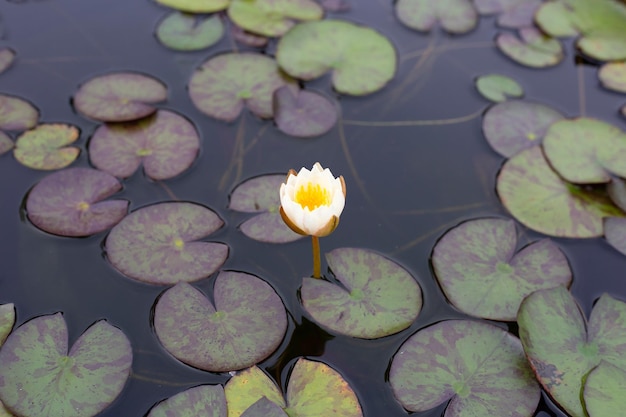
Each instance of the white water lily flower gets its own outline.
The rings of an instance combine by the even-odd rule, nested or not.
[[[326,236],[333,232],[337,226],[345,204],[346,189],[343,177],[335,178],[328,168],[324,169],[316,162],[310,171],[304,167],[297,173],[293,170],[289,171],[286,182],[280,186],[281,215],[286,224],[296,233],[318,237]]]

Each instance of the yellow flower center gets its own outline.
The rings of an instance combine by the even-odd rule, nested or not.
[[[313,210],[318,207],[324,205],[330,205],[331,200],[329,192],[327,189],[323,188],[318,184],[313,184],[309,183],[301,186],[295,193],[295,201],[303,207],[309,208],[309,210]]]

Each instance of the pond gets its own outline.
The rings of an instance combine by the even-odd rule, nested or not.
[[[300,84],[336,103],[337,120],[327,132],[309,138],[284,134],[271,119],[259,117],[246,109],[225,121],[208,116],[195,99],[190,82],[211,57],[235,51],[256,51],[272,57],[278,52],[276,39],[259,48],[236,42],[226,13],[219,16],[226,26],[225,34],[211,46],[195,51],[177,51],[162,45],[154,32],[173,9],[151,1],[22,0],[0,2],[2,33],[0,45],[16,52],[14,61],[0,76],[0,94],[26,99],[39,111],[38,122],[76,126],[78,155],[69,168],[47,171],[25,167],[11,151],[0,156],[0,237],[0,303],[15,304],[16,328],[34,318],[63,312],[71,347],[93,323],[102,320],[122,331],[132,347],[132,368],[120,394],[98,416],[143,416],[157,403],[200,384],[225,385],[242,366],[210,372],[175,358],[176,336],[157,335],[161,321],[167,321],[171,332],[186,325],[182,311],[162,320],[157,302],[178,304],[168,298],[177,265],[151,265],[148,279],[133,277],[132,264],[146,253],[134,251],[135,243],[123,243],[116,249],[122,259],[114,266],[111,227],[127,213],[100,230],[83,237],[60,236],[35,227],[35,207],[27,208],[27,197],[42,180],[75,167],[94,168],[95,139],[102,123],[78,110],[77,90],[95,77],[120,72],[148,75],[164,84],[165,96],[155,101],[160,114],[181,114],[192,125],[171,130],[197,129],[200,149],[191,146],[191,160],[170,178],[139,169],[120,176],[121,189],[108,198],[128,201],[128,214],[166,202],[189,203],[203,213],[182,212],[177,219],[198,235],[188,239],[221,244],[202,247],[197,254],[221,251],[222,260],[209,268],[205,263],[191,285],[217,303],[216,277],[256,276],[274,289],[286,311],[285,329],[260,312],[257,318],[279,334],[257,364],[285,393],[298,358],[322,362],[338,372],[356,394],[364,416],[400,417],[412,414],[393,378],[409,371],[391,366],[399,350],[412,335],[454,319],[493,324],[516,335],[543,331],[532,324],[536,309],[528,307],[521,332],[514,318],[490,321],[451,304],[455,288],[444,283],[447,268],[463,256],[455,248],[443,247],[457,225],[487,218],[503,220],[489,225],[508,242],[467,234],[477,252],[447,270],[452,275],[463,270],[481,277],[476,265],[488,251],[509,254],[545,237],[565,256],[560,268],[571,268],[571,293],[587,318],[602,294],[626,301],[626,257],[608,243],[603,231],[561,233],[562,211],[537,226],[533,219],[542,214],[519,214],[518,207],[503,206],[500,197],[532,201],[534,193],[508,196],[509,189],[524,187],[524,168],[535,174],[549,165],[521,164],[511,169],[511,184],[498,184],[498,176],[510,159],[495,151],[486,140],[485,116],[497,105],[478,93],[475,80],[490,73],[504,75],[519,83],[524,96],[506,101],[544,104],[567,118],[588,117],[624,129],[624,95],[602,86],[597,75],[604,61],[581,53],[573,36],[561,38],[563,60],[538,69],[520,65],[498,49],[495,40],[501,33],[516,34],[516,30],[499,26],[495,13],[479,17],[475,28],[452,35],[436,24],[430,31],[415,31],[400,22],[393,3],[381,0],[324,2],[329,6],[350,6],[345,10],[325,11],[325,19],[339,19],[372,28],[391,41],[398,61],[391,79],[367,94],[347,95],[327,74]],[[354,337],[320,323],[302,305],[307,300],[302,279],[312,275],[311,242],[307,237],[285,243],[265,243],[242,234],[242,224],[255,215],[232,209],[234,192],[244,181],[270,174],[286,175],[290,169],[311,168],[316,161],[346,179],[346,204],[335,232],[321,239],[322,275],[335,284],[345,248],[361,248],[376,259],[357,270],[346,267],[345,276],[383,267],[381,263],[392,261],[393,280],[375,285],[390,286],[408,273],[419,286],[411,307],[419,310],[396,329],[366,338]],[[605,198],[604,183],[626,176],[608,162],[597,169],[609,176],[606,181],[572,181],[572,195],[598,195],[607,206],[579,223],[602,222],[602,217],[622,218],[623,213]],[[543,417],[575,414],[565,398],[564,413],[543,390],[534,415]],[[603,155],[625,155],[622,137],[613,132]],[[417,413],[421,416],[442,416],[451,395]],[[255,61],[240,71],[242,76],[260,73],[263,64]],[[559,369],[551,374],[554,396],[561,398]],[[144,232],[142,223],[128,226],[127,241]],[[457,398],[472,397],[466,392],[471,374],[463,384],[455,386]],[[565,133],[555,132],[557,138],[588,127],[564,125]],[[615,341],[617,359],[610,363],[624,365],[626,356]],[[508,259],[497,264],[500,275],[510,274]],[[503,129],[525,121],[502,119]],[[20,134],[19,129],[6,129],[14,142]],[[321,304],[319,316],[337,311]],[[172,145],[180,155],[189,142]],[[84,170],[74,180],[91,181]],[[452,9],[471,2],[449,2]],[[566,183],[554,174],[553,186]],[[625,335],[624,321],[614,332]],[[599,358],[598,353],[583,349],[585,355]],[[150,223],[145,234],[161,227]],[[371,61],[364,65],[383,59],[373,52]],[[572,301],[559,292],[563,305]],[[567,276],[554,284],[570,284]],[[288,408],[289,415],[306,415]],[[512,118],[529,109],[514,110]],[[254,286],[254,295],[267,290]],[[0,399],[9,388],[0,386]],[[622,302],[615,308],[626,315]],[[225,305],[243,302],[226,299]],[[532,362],[540,376],[539,362]]]

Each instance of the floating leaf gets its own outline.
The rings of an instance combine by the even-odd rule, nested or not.
[[[130,343],[122,331],[101,320],[92,325],[79,338],[68,353],[68,333],[66,324],[60,312],[54,315],[42,316],[28,321],[11,334],[0,351],[0,396],[4,404],[16,414],[26,417],[54,416],[73,417],[93,417],[107,407],[120,393],[130,373],[132,354]]]
[[[214,57],[208,60],[194,72],[189,84],[189,93],[193,102],[200,111],[212,117],[227,121],[233,121],[238,117],[244,105],[254,114],[263,118],[269,118],[273,116],[272,103],[272,95],[275,90],[285,85],[291,85],[295,87],[295,82],[281,73],[275,60],[267,56],[256,53],[226,53]]]
[[[536,12],[535,17],[535,21],[544,32],[549,35],[555,37],[568,37],[577,35],[578,33],[575,23],[572,18],[572,11],[571,6],[561,1],[549,1],[543,3]]]
[[[303,90],[293,92],[288,86],[284,86],[274,91],[274,115],[275,121],[279,129],[286,134],[298,137],[308,137],[320,135],[329,131],[336,123],[338,116],[338,106],[327,98],[320,94],[314,92]]]
[[[507,97],[522,97],[524,93],[522,88],[516,81],[509,77],[496,74],[491,74],[487,75],[481,76],[476,80],[476,87],[482,96],[491,101],[498,102],[502,102],[507,100]]]
[[[215,306],[198,290],[186,283],[179,283],[162,294],[155,307],[154,324],[157,335],[164,346],[173,356],[190,365],[205,370],[216,372],[232,371],[251,366],[263,360],[276,350],[283,338],[287,327],[286,313],[280,298],[268,283],[249,274],[237,272],[221,272],[216,279],[213,293]]]
[[[619,92],[626,93],[626,62],[611,62],[603,65],[600,69],[598,75],[603,87],[607,88],[607,89]]]
[[[0,305],[0,347],[3,345],[6,339],[13,328],[15,321],[15,309],[14,304],[10,303]]]
[[[522,28],[532,26],[535,13],[542,4],[542,0],[474,0],[475,5],[480,14],[499,14],[497,21],[499,26],[510,28]]]
[[[288,417],[288,415],[284,412],[282,408],[271,401],[266,397],[262,397],[245,411],[242,415],[242,417]]]
[[[542,142],[546,132],[553,123],[563,118],[560,113],[547,106],[542,104],[523,101],[509,101],[492,106],[483,117],[483,132],[488,142],[495,151],[506,157],[510,157],[523,150],[534,146]]]
[[[515,224],[512,220],[490,218],[468,221],[450,230],[438,241],[433,250],[432,263],[436,277],[445,295],[455,307],[468,314],[485,318],[497,320],[515,321],[519,306],[524,297],[536,290],[561,285],[569,286],[572,276],[567,259],[555,244],[547,239],[531,243],[515,254],[517,243]]]
[[[554,236],[584,238],[601,236],[603,232],[602,218],[612,216],[623,217],[622,212],[612,204],[604,192],[597,190],[590,190],[564,182],[552,169],[545,159],[540,147],[534,147],[520,152],[507,161],[501,169],[497,179],[497,191],[502,203],[516,219],[531,229]]]
[[[121,220],[127,214],[128,200],[113,200],[101,201],[121,190],[121,185],[117,179],[106,173],[97,170],[77,167],[59,171],[49,175],[36,184],[28,195],[26,203],[26,211],[31,222],[39,228],[50,233],[65,236],[88,236],[110,228]]]
[[[13,62],[15,58],[15,53],[12,49],[8,48],[3,48],[1,49],[0,50],[0,73],[4,72]]]
[[[257,0],[253,1],[243,0],[232,0],[228,10],[228,16],[235,24],[248,31],[265,36],[272,37],[282,36],[295,24],[294,20],[304,21],[315,20],[320,20],[323,16],[323,10],[320,5],[311,0]]]
[[[294,77],[306,80],[314,79],[332,70],[332,84],[338,92],[356,95],[365,95],[381,89],[393,78],[396,70],[396,52],[389,40],[374,30],[341,20],[325,20],[299,24],[282,37],[277,46],[277,60],[282,69]]]
[[[188,389],[165,400],[159,403],[151,409],[147,417],[227,417],[227,406],[224,391],[221,385],[202,385]]]
[[[75,147],[66,146],[73,143],[79,138],[80,133],[79,129],[75,126],[64,124],[40,124],[33,129],[25,132],[19,136],[15,144],[14,155],[17,160],[24,165],[30,168],[44,170],[54,170],[63,168],[69,165],[78,157],[80,150]]]
[[[466,320],[450,320],[438,323],[417,332],[405,342],[394,356],[389,373],[389,379],[394,395],[407,410],[419,412],[428,410],[448,401],[445,417],[506,415],[520,417],[532,417],[540,398],[540,391],[529,367],[519,340],[504,330],[489,324]]]
[[[220,243],[198,241],[222,227],[223,221],[212,210],[194,203],[178,202],[169,202],[147,206],[133,212],[112,229],[106,241],[106,249],[107,257],[114,267],[130,278],[154,284],[171,284],[198,280],[213,274],[225,261],[228,255],[228,246]]]
[[[253,178],[242,183],[235,188],[230,197],[229,208],[236,211],[251,213],[262,213],[247,220],[239,226],[242,232],[247,236],[257,241],[273,243],[287,243],[303,238],[286,226],[279,213],[280,202],[279,191],[280,186],[285,180],[285,175],[280,175],[267,175]]]
[[[626,255],[626,218],[611,217],[604,220],[604,233],[608,243],[621,253]]]
[[[165,17],[158,25],[156,31],[156,35],[160,42],[167,47],[175,50],[186,51],[200,50],[208,47],[218,42],[222,37],[224,33],[224,26],[218,14],[207,18],[200,18],[196,16],[177,12],[172,12]]]
[[[174,177],[189,168],[198,155],[200,144],[199,136],[193,124],[183,117],[175,113],[165,110],[159,110],[153,115],[135,122],[108,124],[101,125],[95,132],[89,144],[90,158],[95,167],[121,178],[130,177],[138,168],[143,163],[145,174],[155,180],[162,180]]]
[[[462,34],[470,31],[476,26],[478,19],[478,15],[472,4],[469,0],[439,0],[435,2],[427,0],[397,0],[395,8],[398,19],[405,25],[411,28],[421,31],[430,31],[438,21],[445,30],[451,33]]]
[[[1,131],[0,132],[0,155],[1,155],[7,152],[12,149],[13,149],[14,145],[14,144],[10,137],[5,133]]]
[[[350,336],[368,339],[373,339],[396,333],[408,327],[418,315],[422,305],[421,289],[413,277],[401,266],[373,252],[364,249],[350,248],[343,248],[334,250],[327,254],[327,262],[341,286],[321,279],[313,278],[304,278],[301,290],[302,303],[306,311],[322,326],[336,332]]]
[[[156,0],[158,3],[184,12],[193,13],[211,13],[226,9],[231,1],[229,0]]]
[[[32,104],[25,100],[16,97],[0,94],[0,129],[7,131],[19,131],[33,128],[37,123],[39,116],[39,112]]]
[[[558,64],[564,57],[562,47],[559,41],[546,36],[533,27],[519,29],[521,40],[511,33],[501,33],[496,39],[496,44],[501,51],[510,58],[519,63],[526,66],[538,68],[552,66]]]
[[[626,178],[626,134],[613,125],[598,120],[587,118],[579,118],[572,120],[561,120],[551,125],[546,134],[543,143],[544,153],[550,164],[559,175],[568,182],[579,184],[606,183],[610,181],[613,174]]]
[[[253,34],[242,29],[236,25],[231,25],[230,30],[232,36],[236,41],[248,46],[260,48],[266,46],[269,40],[267,37],[262,36]]]
[[[286,408],[286,403],[280,390],[272,380],[261,370],[256,365],[236,373],[227,383],[225,387],[225,394],[228,406],[228,417],[239,417],[250,407],[263,398],[268,399],[282,408]]]
[[[617,177],[613,177],[610,182],[607,186],[607,191],[610,198],[616,206],[618,206],[621,210],[626,212],[626,180]]]
[[[615,416],[620,415],[626,408],[626,396],[623,395],[626,390],[626,371],[602,360],[599,365],[589,373],[585,381],[583,395],[586,409],[590,417]]]
[[[558,403],[573,417],[581,417],[586,416],[581,403],[581,392],[586,374],[603,360],[626,370],[626,303],[617,300],[606,294],[600,297],[593,309],[588,324],[571,294],[563,286],[551,289],[539,290],[527,297],[522,303],[518,314],[519,334],[527,356],[538,380],[554,400]]]
[[[332,12],[348,12],[351,8],[350,3],[346,0],[320,0],[320,4],[324,10]]]
[[[137,73],[127,72],[118,72],[92,78],[82,85],[74,96],[73,101],[75,108],[86,117],[107,122],[117,122],[130,121],[142,118],[154,113],[157,109],[150,104],[164,101],[167,97],[167,90],[165,85],[153,77]]]

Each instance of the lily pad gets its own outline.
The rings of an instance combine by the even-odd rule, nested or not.
[[[494,106],[488,110],[483,119],[483,132],[488,142],[495,151],[506,157],[510,157],[523,150],[534,146],[542,142],[546,132],[553,123],[564,118],[562,114],[546,105],[524,101],[508,101]]]
[[[130,176],[143,164],[145,174],[155,180],[162,180],[171,178],[180,174],[190,167],[199,153],[200,143],[199,135],[192,123],[185,118],[175,113],[165,110],[159,110],[153,115],[135,122],[131,122],[101,125],[95,132],[89,144],[89,151],[91,162],[98,168],[120,178],[126,178]]]
[[[533,147],[520,152],[507,161],[499,172],[497,180],[497,191],[502,203],[515,218],[529,228],[552,236],[580,238],[598,237],[603,234],[603,217],[623,217],[623,213],[612,204],[605,192],[576,186],[563,181],[552,169],[545,159],[540,147]]]
[[[15,58],[15,53],[12,49],[8,48],[3,48],[1,49],[0,50],[0,73],[4,72],[13,62]]]
[[[504,54],[518,63],[527,66],[537,68],[552,66],[558,64],[564,57],[562,46],[558,40],[544,35],[534,27],[530,27],[519,29],[520,38],[511,33],[501,33],[496,39],[496,43],[498,47]]]
[[[231,25],[230,30],[231,36],[238,42],[245,45],[253,47],[260,48],[266,46],[269,40],[269,38],[251,33],[244,30],[236,25]]]
[[[277,46],[277,60],[281,68],[294,77],[306,80],[317,78],[332,70],[332,84],[338,92],[354,95],[365,95],[383,88],[394,76],[396,69],[396,52],[390,41],[375,30],[345,21],[328,20],[300,23],[282,37]]]
[[[621,253],[626,255],[626,218],[611,217],[605,219],[604,224],[604,233],[608,243]]]
[[[221,385],[202,385],[188,389],[165,400],[159,403],[150,410],[147,417],[227,417],[227,408],[224,390]]]
[[[444,417],[479,416],[504,416],[529,417],[533,415],[540,398],[540,390],[527,363],[520,341],[509,333],[495,326],[481,322],[465,320],[451,320],[438,323],[417,332],[403,344],[393,358],[389,373],[389,379],[394,395],[407,410],[418,412],[429,410],[449,400]]]
[[[579,33],[576,27],[575,21],[572,17],[572,9],[570,5],[563,1],[558,0],[545,2],[540,6],[535,15],[535,21],[545,34],[555,37],[566,37],[575,36]]]
[[[160,42],[167,47],[174,50],[187,51],[193,51],[207,48],[216,43],[221,39],[224,33],[224,26],[219,15],[213,15],[207,18],[200,18],[194,15],[177,12],[172,12],[165,17],[158,25],[156,31],[156,35]]]
[[[287,407],[282,393],[276,384],[260,369],[256,365],[238,372],[227,382],[225,388],[225,394],[228,406],[228,417],[239,417],[248,409],[261,399],[266,398],[283,409]]]
[[[5,405],[16,414],[26,417],[55,416],[74,417],[87,417],[94,416],[103,410],[119,395],[130,373],[132,358],[132,351],[129,341],[122,331],[102,320],[95,323],[83,333],[68,352],[68,330],[61,312],[53,315],[43,316],[31,320],[22,325],[11,334],[0,351],[0,397]]]
[[[587,118],[579,118],[572,120],[561,120],[551,125],[546,134],[543,143],[544,153],[550,164],[559,174],[566,181],[577,184],[593,184],[610,182],[613,174],[626,178],[626,134],[616,127],[603,121]]]
[[[598,76],[603,86],[607,89],[623,93],[626,93],[626,62],[611,62],[603,65],[599,71]]]
[[[6,95],[0,94],[0,129],[6,131],[19,131],[33,128],[37,123],[39,116],[38,110],[29,102],[20,98]]]
[[[31,222],[39,228],[47,232],[64,236],[88,236],[108,229],[119,222],[127,214],[128,200],[103,200],[112,195],[121,189],[121,185],[116,178],[104,172],[92,169],[75,167],[63,170],[50,174],[33,187],[26,200],[26,211]]]
[[[229,0],[156,0],[159,4],[189,13],[211,13],[226,9],[231,1]]]
[[[163,101],[167,98],[167,89],[165,85],[153,77],[137,73],[127,72],[117,72],[93,78],[80,86],[73,99],[74,107],[85,116],[97,120],[107,122],[120,122],[136,120],[147,116],[155,112],[156,108],[151,104]]]
[[[617,177],[613,177],[607,185],[607,191],[609,196],[615,205],[619,207],[622,210],[626,212],[626,180]]]
[[[587,416],[580,401],[585,376],[603,360],[615,366],[626,369],[626,303],[617,300],[606,294],[602,295],[595,305],[587,324],[579,307],[571,294],[563,287],[536,291],[522,302],[518,315],[519,334],[527,356],[539,382],[555,401],[573,417]]]
[[[626,371],[602,360],[599,365],[588,374],[584,387],[583,395],[586,409],[590,417],[615,416],[620,415],[626,408],[626,396],[623,395],[626,390]]]
[[[245,0],[232,0],[228,10],[228,16],[235,24],[248,31],[265,36],[272,37],[276,37],[281,36],[294,26],[294,20],[303,21],[318,20],[323,17],[323,9],[319,4],[311,0],[257,0],[253,1]]]
[[[285,180],[285,175],[266,175],[253,178],[242,183],[234,189],[230,197],[229,208],[236,211],[250,213],[261,213],[240,224],[240,230],[247,236],[258,241],[272,243],[288,243],[299,239],[303,236],[296,233],[286,226],[279,213],[280,203],[279,191],[280,186]]]
[[[13,149],[14,145],[14,144],[10,137],[5,133],[1,131],[0,132],[0,155],[1,155],[7,152],[12,149]]]
[[[186,283],[180,283],[163,293],[156,304],[154,316],[154,326],[160,341],[169,352],[178,359],[194,367],[213,372],[226,372],[245,368],[262,361],[275,351],[284,337],[287,326],[286,312],[280,298],[268,283],[249,274],[237,272],[221,272],[216,279],[213,293],[214,305],[198,290]]]
[[[345,335],[367,339],[379,338],[396,333],[408,327],[414,321],[422,307],[422,296],[420,287],[410,273],[396,263],[368,250],[355,248],[340,248],[332,251],[326,255],[328,264],[341,286],[321,279],[313,278],[304,278],[301,290],[302,303],[306,311],[323,327]]]
[[[295,92],[285,85],[274,92],[274,115],[275,121],[279,129],[286,134],[298,137],[308,137],[317,136],[326,133],[336,124],[339,111],[337,104],[320,94],[306,90],[302,90]]]
[[[3,345],[6,339],[13,328],[15,321],[15,309],[14,304],[10,303],[0,305],[0,347]]]
[[[266,397],[262,397],[245,411],[242,415],[242,417],[289,417],[282,408],[271,401]]]
[[[444,29],[450,33],[459,34],[467,33],[475,27],[478,21],[478,14],[470,0],[440,0],[436,1],[424,0],[397,0],[395,8],[398,19],[405,25],[413,29],[421,31],[430,31],[438,21]]]
[[[167,202],[140,208],[129,215],[111,230],[105,245],[108,259],[119,271],[131,278],[153,284],[171,284],[194,281],[210,276],[224,263],[228,255],[229,250],[227,245],[220,243],[197,241],[220,229],[224,222],[211,210],[198,204],[183,202]]]
[[[17,138],[14,150],[14,155],[17,160],[24,165],[30,168],[42,170],[54,170],[64,168],[73,162],[78,156],[80,152],[79,148],[66,146],[73,143],[79,138],[80,132],[78,128],[72,125],[64,124],[40,124],[33,129],[25,132]]]
[[[531,243],[515,254],[517,240],[515,224],[512,220],[488,218],[465,222],[447,232],[435,245],[431,259],[436,278],[446,296],[455,307],[468,314],[495,320],[515,321],[519,306],[524,297],[536,290],[561,285],[570,286],[572,275],[567,259],[555,244],[546,239]]]
[[[509,77],[497,74],[491,74],[487,75],[481,76],[476,80],[476,87],[480,94],[487,99],[494,102],[501,102],[506,101],[508,97],[516,97],[514,98],[522,97],[524,93],[522,88],[516,81]]]
[[[245,105],[254,114],[263,118],[269,118],[273,117],[272,102],[272,95],[275,90],[285,85],[291,85],[295,88],[295,81],[283,74],[279,69],[276,61],[269,57],[258,53],[224,53],[216,56],[208,60],[193,73],[189,85],[189,92],[191,99],[198,109],[209,116],[222,120],[231,121],[236,119]]]
[[[475,5],[480,14],[498,14],[497,22],[499,26],[510,28],[522,28],[532,26],[535,13],[542,4],[542,0],[474,0]]]

